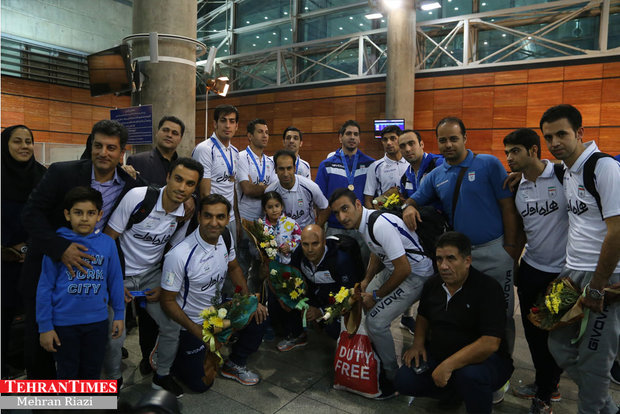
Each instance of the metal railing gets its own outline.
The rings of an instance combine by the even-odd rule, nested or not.
[[[416,72],[421,73],[509,65],[522,62],[540,62],[620,55],[620,46],[608,47],[610,13],[620,13],[620,0],[561,0],[553,2],[421,22],[417,23],[417,49]],[[383,28],[354,34],[275,47],[259,51],[216,57],[216,73],[225,73],[231,80],[231,90],[251,90],[325,81],[342,81],[385,74],[387,50],[387,29]],[[590,26],[599,26],[596,34],[575,36],[580,23],[587,19],[595,19]],[[495,47],[486,47],[487,42],[479,39],[491,33],[501,40],[493,39]],[[562,31],[569,32],[566,25],[574,25],[570,36],[562,37]],[[232,44],[232,31],[220,40]]]

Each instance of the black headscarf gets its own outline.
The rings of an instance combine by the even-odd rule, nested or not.
[[[38,183],[46,172],[46,168],[35,160],[34,154],[28,161],[22,162],[15,160],[10,154],[8,146],[9,140],[13,132],[17,129],[26,129],[32,137],[32,131],[27,127],[23,125],[14,125],[3,130],[1,134],[2,147],[1,182],[1,194],[2,200],[21,202],[25,202],[33,189]]]

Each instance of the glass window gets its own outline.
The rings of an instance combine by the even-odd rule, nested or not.
[[[381,19],[369,20],[364,17],[369,12],[369,8],[365,7],[356,11],[347,11],[311,18],[301,20],[300,29],[301,37],[300,42],[333,37],[343,35],[385,27],[387,26],[387,21],[385,18]]]
[[[509,61],[533,59],[566,56],[561,51],[568,51],[571,55],[579,52],[533,39],[518,40],[522,37],[495,30],[480,31],[478,38],[478,59],[486,57],[516,41],[521,41],[516,47],[523,45],[519,50],[506,57],[500,61]],[[548,39],[584,49],[598,49],[598,33],[599,21],[598,17],[588,17],[573,20],[564,24],[545,36]],[[537,24],[514,28],[527,33],[532,33],[545,28],[547,24]],[[503,56],[511,52],[511,48],[488,59],[485,63],[495,62]]]
[[[302,0],[301,3],[300,13],[308,12],[320,9],[331,8],[331,7],[342,6],[347,4],[360,2],[358,0]]]
[[[478,0],[479,11],[482,12],[505,9],[510,8],[519,7],[550,2],[555,0]]]
[[[620,46],[620,13],[614,13],[610,14],[608,27],[609,27],[608,38],[608,49],[615,48]]]
[[[226,30],[228,13],[223,12],[210,19],[204,19],[204,22],[201,22],[201,18],[199,16],[198,21],[199,21],[198,26],[197,36],[199,39],[211,35],[222,32]]]
[[[229,45],[227,40],[224,44],[223,43],[220,47],[221,41],[222,43],[223,38],[219,38],[215,39],[212,39],[204,43],[207,45],[207,49],[208,49],[212,46],[218,47],[217,54],[216,52],[216,57],[220,57],[230,55]],[[198,59],[201,60],[206,59],[208,55],[205,54]]]
[[[235,23],[237,27],[244,27],[249,25],[267,22],[271,20],[288,16],[290,11],[290,0],[271,0],[267,1],[263,0],[247,0],[237,4]]]
[[[457,62],[449,57],[438,48],[433,52],[432,56],[427,59],[421,69],[432,69],[444,67],[450,67],[457,66]],[[457,61],[462,61],[463,55],[463,38],[462,33],[456,35],[447,45],[443,45],[443,48],[449,52]],[[436,46],[432,42],[425,38],[424,45],[425,50],[424,54],[425,59],[428,53],[434,50]],[[438,45],[444,38],[440,36],[430,36]]]
[[[287,45],[292,43],[292,29],[290,23],[284,24],[260,30],[253,32],[240,34],[236,36],[236,53],[256,52],[278,46]]]

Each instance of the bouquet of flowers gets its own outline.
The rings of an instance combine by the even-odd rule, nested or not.
[[[308,299],[305,295],[305,283],[303,277],[298,269],[289,265],[280,263],[272,260],[269,264],[269,283],[273,291],[281,302],[290,308],[299,310],[303,312],[302,322],[304,327],[306,327],[306,313],[309,306],[307,303]]]
[[[535,326],[545,330],[553,330],[573,323],[583,318],[584,314],[582,308],[580,298],[581,294],[581,290],[569,277],[564,277],[551,282],[546,293],[530,310],[528,318]]]
[[[391,211],[392,210],[399,210],[405,201],[405,199],[400,193],[397,187],[393,187],[381,195],[372,200],[373,206],[378,209]]]
[[[360,293],[359,282],[352,288],[341,287],[338,293],[334,294],[333,292],[329,294],[328,302],[331,305],[326,308],[326,312],[320,320],[322,320],[329,324],[339,317],[349,312],[357,300],[360,299]]]
[[[207,351],[203,365],[205,373],[203,380],[209,386],[213,381],[217,372],[218,367],[223,363],[223,359],[219,351],[221,345],[227,343],[232,333],[245,327],[248,323],[256,311],[258,303],[258,297],[251,295],[241,295],[241,286],[237,286],[234,294],[232,300],[217,305],[213,305],[208,308],[203,310],[200,314],[203,320],[202,329],[202,338],[207,346]],[[219,302],[219,298],[215,298],[213,302]]]
[[[265,263],[275,258],[278,251],[278,247],[274,235],[268,226],[260,219],[253,221],[242,219],[242,225],[245,230],[250,236],[260,254],[262,263]]]

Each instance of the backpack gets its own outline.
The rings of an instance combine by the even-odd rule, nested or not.
[[[360,247],[357,241],[352,237],[345,234],[337,234],[326,237],[326,239],[336,240],[336,246],[338,250],[347,253],[354,263],[358,264],[359,268],[357,273],[363,277],[364,273],[363,262]]]
[[[406,252],[427,256],[432,259],[434,264],[436,242],[441,235],[450,229],[446,216],[438,211],[433,206],[424,206],[418,209],[422,220],[418,225],[416,232],[422,246],[423,250],[405,249]],[[380,245],[374,234],[374,225],[378,217],[383,214],[390,214],[402,219],[402,212],[398,211],[391,212],[376,210],[371,213],[367,225],[370,238],[375,244]]]

